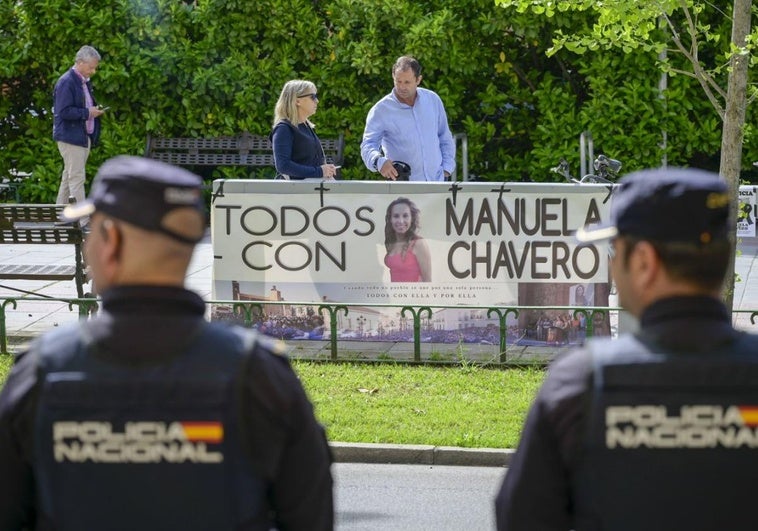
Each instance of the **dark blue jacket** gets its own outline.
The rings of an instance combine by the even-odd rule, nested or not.
[[[287,121],[280,121],[273,129],[271,136],[276,169],[279,174],[287,175],[292,179],[317,178],[324,177],[320,166],[325,164],[325,156],[319,139],[315,132],[308,124],[302,123],[296,127]]]
[[[97,529],[204,529],[330,531],[333,527],[331,457],[323,431],[297,377],[275,340],[259,336],[252,348],[244,346],[250,334],[204,322],[204,302],[194,293],[171,287],[125,286],[110,288],[103,296],[103,308],[94,319],[44,335],[19,357],[0,395],[0,477],[4,481],[0,503],[0,530]]]
[[[87,138],[90,137],[92,147],[97,144],[100,133],[100,117],[94,119],[94,130],[91,135],[87,135],[86,128],[86,121],[89,115],[89,110],[86,105],[85,95],[82,86],[81,79],[74,70],[70,69],[60,77],[55,86],[54,93],[54,115],[53,140],[83,147],[88,145]],[[90,80],[86,82],[93,100],[93,105],[96,105],[93,88]]]
[[[694,297],[672,297],[655,302],[642,313],[639,333],[616,340],[596,340],[583,348],[573,349],[554,362],[529,413],[517,451],[510,464],[495,504],[498,531],[674,530],[754,530],[754,479],[758,474],[756,423],[750,412],[758,408],[758,336],[735,331],[725,307],[716,298]]]

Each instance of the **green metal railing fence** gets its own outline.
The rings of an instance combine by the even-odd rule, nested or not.
[[[485,306],[425,305],[419,306],[379,303],[332,303],[249,301],[227,300],[208,300],[206,305],[230,307],[236,319],[248,327],[267,316],[265,307],[283,306],[294,307],[303,306],[317,308],[319,315],[328,317],[329,329],[329,360],[339,360],[339,343],[346,340],[339,338],[338,324],[339,316],[349,316],[351,308],[398,309],[402,319],[412,318],[413,362],[422,362],[422,327],[423,319],[431,320],[434,310],[446,309],[465,310],[485,310],[488,319],[497,319],[498,325],[497,361],[501,363],[507,362],[508,340],[508,317],[518,318],[521,312],[530,311],[540,312],[551,311],[558,311],[567,313],[575,319],[583,316],[585,325],[584,334],[585,339],[593,337],[596,322],[607,322],[613,312],[619,312],[622,308],[606,307],[537,306],[517,306],[497,307]],[[8,308],[17,309],[18,303],[57,302],[67,304],[70,311],[78,310],[79,319],[86,319],[99,308],[98,299],[43,298],[27,297],[0,298],[0,353],[8,354],[8,334],[6,324],[6,312]],[[754,325],[758,314],[758,310],[735,310],[733,314],[750,314],[750,324]]]

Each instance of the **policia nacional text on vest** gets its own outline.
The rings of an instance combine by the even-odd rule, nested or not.
[[[46,335],[37,350],[41,388],[35,427],[35,450],[42,512],[61,530],[110,529],[147,529],[215,530],[248,529],[271,529],[266,500],[266,481],[252,466],[244,451],[240,407],[241,381],[256,338],[252,332],[222,333],[220,327],[204,323],[185,351],[168,362],[137,367],[107,363],[87,353],[91,345],[82,328]]]
[[[755,482],[758,477],[758,338],[740,333],[735,342],[707,355],[652,353],[640,337],[628,336],[615,341],[590,341],[594,364],[588,435],[581,454],[574,492],[580,493],[577,500],[577,529],[639,530],[644,529],[754,529]]]

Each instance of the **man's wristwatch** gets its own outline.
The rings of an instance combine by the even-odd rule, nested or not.
[[[378,156],[374,158],[373,162],[373,166],[376,171],[379,171],[378,162],[381,157],[382,156]]]

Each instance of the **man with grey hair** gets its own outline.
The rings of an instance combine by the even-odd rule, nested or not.
[[[56,202],[60,204],[68,203],[70,197],[74,197],[78,203],[85,199],[85,168],[91,147],[96,144],[100,133],[100,117],[106,112],[98,106],[95,99],[90,78],[96,72],[101,56],[95,48],[85,45],[78,50],[73,67],[61,76],[56,83],[54,91],[54,117],[53,136],[63,160],[64,166]]]

